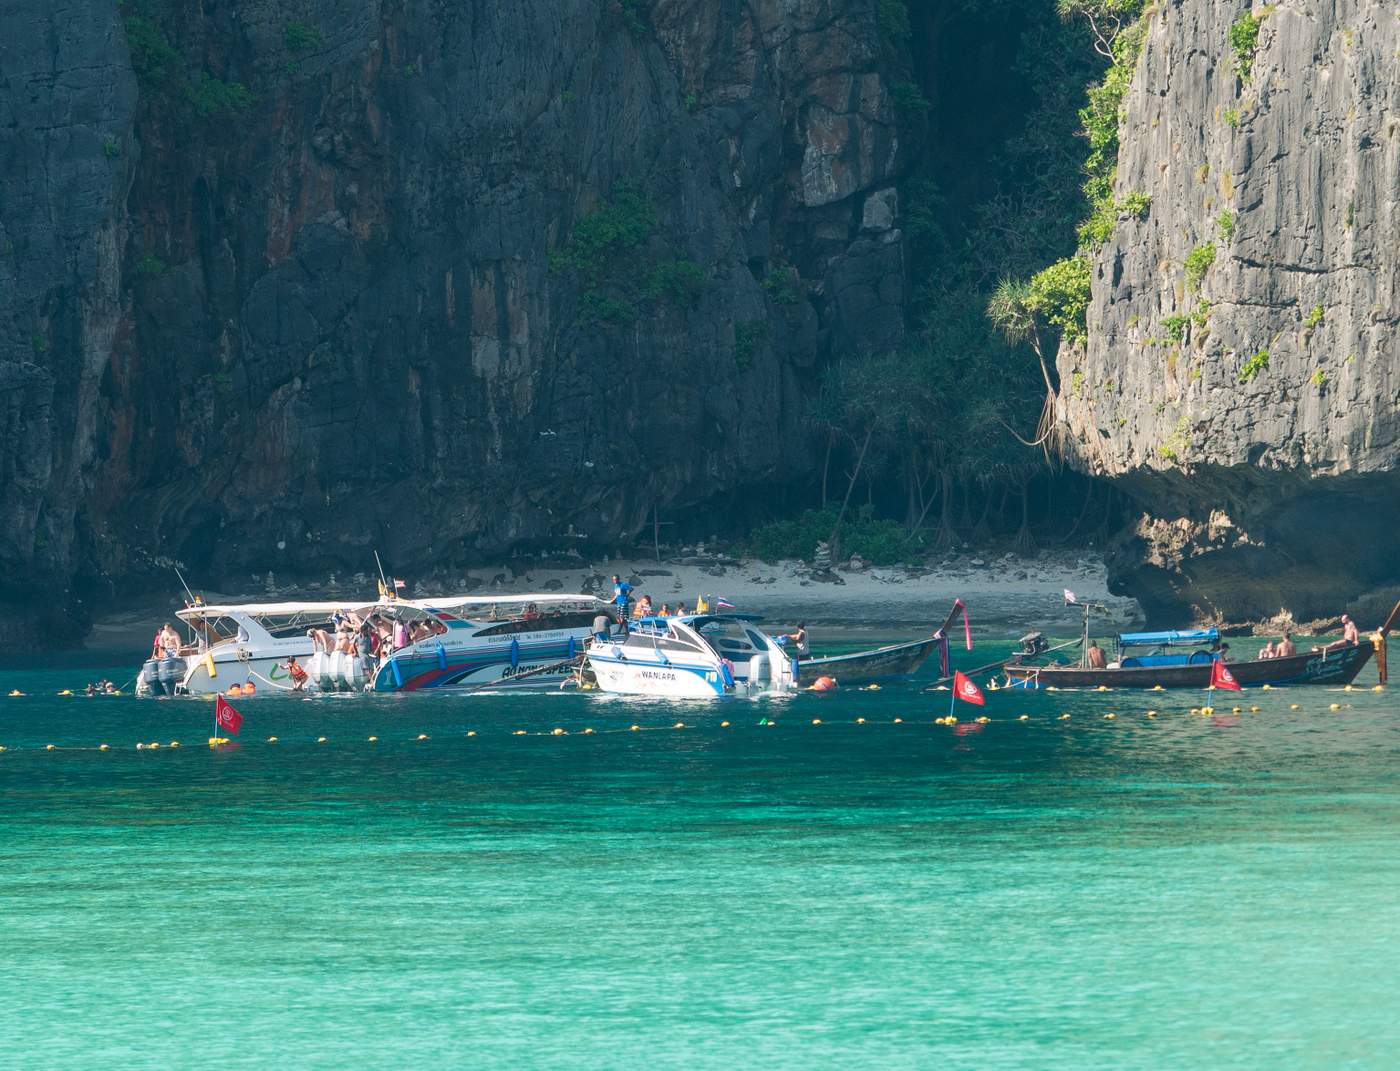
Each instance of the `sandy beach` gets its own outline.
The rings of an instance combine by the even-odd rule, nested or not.
[[[1143,620],[1137,601],[1109,594],[1103,564],[1083,555],[1043,553],[1034,557],[960,555],[920,568],[871,567],[822,571],[798,561],[775,562],[693,555],[670,559],[555,560],[517,559],[496,566],[409,582],[408,598],[458,594],[483,595],[557,592],[610,593],[613,573],[625,576],[635,587],[634,598],[648,593],[656,606],[681,602],[693,608],[698,595],[726,598],[740,611],[759,613],[774,628],[805,622],[828,638],[865,634],[883,637],[917,635],[942,623],[955,597],[965,600],[974,633],[1011,638],[1033,630],[1072,635],[1081,620],[1078,609],[1064,606],[1063,590],[1071,590],[1082,600],[1105,604],[1111,613],[1100,632],[1129,628]],[[236,592],[200,590],[208,602],[298,599],[347,600],[347,606],[374,597],[373,579],[328,577],[323,583],[281,584],[272,576]],[[172,590],[169,596],[98,617],[86,645],[98,649],[141,647],[164,618],[184,604],[179,590]]]

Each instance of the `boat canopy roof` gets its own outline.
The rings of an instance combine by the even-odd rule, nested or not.
[[[552,593],[491,596],[446,596],[438,598],[428,597],[411,600],[399,600],[399,605],[411,605],[421,609],[444,610],[458,610],[496,606],[561,605],[591,604],[604,602],[591,594]]]
[[[196,604],[176,611],[176,616],[184,620],[194,617],[207,618],[234,615],[245,615],[251,617],[289,616],[300,614],[323,614],[327,616],[348,609],[359,609],[380,605],[376,601],[364,602],[349,600],[333,602],[294,602],[227,604]]]
[[[1123,633],[1118,636],[1119,647],[1151,646],[1155,647],[1190,646],[1219,642],[1220,636],[1217,628],[1190,630],[1172,630],[1159,632]]]
[[[686,624],[695,630],[711,622],[754,622],[762,620],[762,615],[743,613],[705,613],[701,614],[673,615],[668,617],[654,616],[639,619],[635,624],[660,625],[677,621]]]

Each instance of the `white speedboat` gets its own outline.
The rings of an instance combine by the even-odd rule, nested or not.
[[[591,640],[587,650],[587,663],[601,691],[617,694],[650,695],[674,698],[712,698],[793,690],[797,676],[796,664],[774,639],[753,625],[760,617],[746,614],[697,614],[671,617],[650,617],[634,622],[626,635]]]
[[[177,651],[147,660],[137,678],[137,695],[214,694],[234,686],[291,688],[286,665],[289,656],[295,656],[309,674],[307,689],[334,690],[359,690],[367,681],[364,662],[356,656],[318,649],[311,632],[335,633],[334,615],[351,609],[362,617],[377,611],[393,617],[398,608],[392,601],[358,605],[342,602],[287,602],[210,605],[198,603],[176,612],[191,637]]]
[[[558,593],[487,597],[450,597],[420,600],[399,606],[410,618],[419,637],[382,660],[371,680],[374,691],[412,691],[433,689],[554,687],[571,676],[599,615],[615,623],[616,607],[588,595]]]

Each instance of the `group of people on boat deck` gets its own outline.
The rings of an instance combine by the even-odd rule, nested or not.
[[[1296,647],[1289,632],[1284,632],[1276,644],[1272,641],[1268,641],[1261,650],[1258,659],[1263,660],[1290,657],[1297,653]]]
[[[184,645],[181,638],[174,628],[171,622],[167,621],[154,636],[151,658],[158,659],[165,657],[175,658],[179,656]]]
[[[411,624],[402,618],[392,619],[376,611],[363,618],[352,610],[340,610],[333,615],[330,623],[335,633],[325,628],[311,628],[305,633],[312,641],[313,652],[340,653],[360,656],[368,662],[416,642],[446,632],[446,626],[437,620],[425,619]]]

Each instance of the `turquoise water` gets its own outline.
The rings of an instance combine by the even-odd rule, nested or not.
[[[988,724],[963,736],[931,723],[948,701],[907,687],[773,701],[675,705],[584,696],[257,698],[240,703],[246,720],[239,748],[208,749],[211,703],[54,696],[101,674],[126,680],[138,657],[70,670],[0,671],[0,716],[0,918],[0,1065],[54,1068],[300,1067],[911,1068],[1384,1068],[1400,1049],[1400,844],[1396,692],[1330,690],[1245,692],[1237,725],[1186,713],[1200,695],[1160,693],[989,694]],[[185,745],[137,752],[135,742]]]

